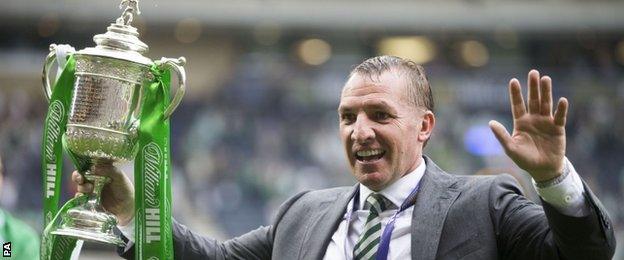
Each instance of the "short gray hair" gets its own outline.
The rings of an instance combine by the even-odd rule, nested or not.
[[[367,59],[355,67],[351,72],[349,78],[356,74],[372,77],[378,77],[383,73],[394,69],[407,75],[406,81],[407,81],[406,91],[407,91],[408,102],[417,107],[425,107],[427,110],[434,111],[434,101],[430,85],[423,67],[410,60],[394,56],[389,56],[378,56]]]

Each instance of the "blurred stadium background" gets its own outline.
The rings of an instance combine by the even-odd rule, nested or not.
[[[173,117],[172,136],[174,191],[174,216],[198,232],[225,239],[268,223],[279,204],[298,191],[353,184],[339,140],[336,109],[341,88],[351,67],[372,55],[389,54],[410,58],[425,65],[434,91],[438,124],[426,152],[446,170],[458,174],[480,174],[513,173],[525,186],[534,200],[528,176],[507,159],[487,127],[489,119],[496,119],[512,127],[506,86],[510,78],[517,77],[524,83],[528,69],[536,68],[553,78],[556,97],[565,96],[570,100],[567,154],[579,172],[606,205],[618,231],[620,244],[624,239],[624,20],[624,2],[604,0],[587,1],[539,0],[505,1],[482,0],[410,1],[335,0],[331,1],[279,0],[178,1],[140,0],[141,15],[135,21],[143,39],[150,47],[149,58],[186,56],[189,91]],[[43,95],[40,78],[42,65],[50,43],[67,43],[78,49],[94,45],[92,36],[103,32],[120,14],[117,0],[3,0],[0,5],[0,151],[4,164],[4,183],[0,190],[0,206],[41,230],[41,197],[40,148],[43,118],[47,104]],[[111,248],[88,244],[82,259],[104,259],[114,254]],[[64,183],[64,197],[70,198],[75,191],[67,173]],[[624,259],[621,247],[615,259]],[[131,173],[131,166],[124,165],[125,172]]]

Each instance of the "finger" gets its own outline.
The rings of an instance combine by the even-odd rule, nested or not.
[[[528,92],[527,96],[528,102],[528,111],[530,114],[534,114],[539,113],[540,109],[539,94],[539,73],[538,71],[533,69],[529,72],[528,77],[527,83],[528,85]]]
[[[489,127],[490,127],[494,135],[502,146],[506,152],[509,151],[510,145],[512,141],[512,139],[509,133],[502,124],[492,119],[489,123]]]
[[[513,78],[509,83],[509,89],[510,101],[512,112],[514,119],[523,116],[526,112],[524,101],[522,96],[520,83],[517,79]]]
[[[549,76],[545,76],[541,78],[540,87],[541,92],[540,95],[540,113],[545,116],[551,116],[552,114],[552,106],[553,102],[552,97],[552,81],[550,77]]]
[[[72,181],[80,185],[84,183],[84,179],[82,175],[78,171],[74,171],[72,174],[71,179],[72,177]]]
[[[563,97],[559,99],[558,103],[557,108],[554,115],[554,121],[556,125],[561,126],[565,126],[568,109],[568,102],[566,98]]]
[[[84,195],[84,193],[78,192],[74,195],[74,198],[79,197],[83,195]]]
[[[96,174],[94,175],[106,176],[110,177],[114,179],[119,175],[123,175],[122,174],[114,165],[110,164],[99,164],[90,168],[91,173]]]
[[[78,185],[77,187],[77,191],[81,193],[84,193],[89,194],[93,192],[93,184],[89,183],[85,183],[81,185]]]

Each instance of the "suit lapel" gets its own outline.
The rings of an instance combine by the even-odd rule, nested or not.
[[[421,180],[420,189],[414,207],[411,230],[411,251],[412,259],[435,259],[443,225],[450,207],[459,195],[460,191],[454,187],[455,181],[453,177],[443,171],[428,157],[424,156],[426,167],[425,173]],[[322,203],[315,220],[313,224],[307,228],[302,250],[299,259],[322,259],[333,234],[342,220],[348,204],[354,195],[358,187],[357,183],[351,191],[340,194]]]
[[[412,259],[434,259],[436,255],[442,229],[449,209],[460,193],[454,186],[455,182],[454,178],[440,169],[430,158],[424,156],[426,165],[426,170],[424,175],[421,180],[421,188],[417,196],[414,208],[411,226],[411,253]]]
[[[338,194],[336,198],[331,198],[320,206],[320,210],[313,224],[307,228],[306,235],[303,243],[303,247],[299,259],[322,259],[326,251],[333,234],[342,220],[349,202],[354,195],[359,185],[355,185],[351,191]]]

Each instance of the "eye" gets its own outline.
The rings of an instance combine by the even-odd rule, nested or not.
[[[355,122],[356,117],[355,114],[349,113],[344,113],[340,115],[340,120],[346,124],[350,124],[354,122]]]
[[[374,120],[379,121],[384,121],[390,118],[390,114],[382,111],[375,111],[373,114],[373,116]]]

